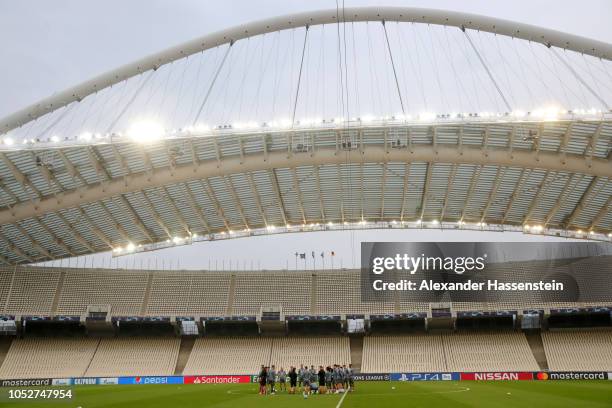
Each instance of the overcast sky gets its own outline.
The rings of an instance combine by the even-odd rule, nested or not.
[[[60,1],[0,0],[0,117],[8,114],[39,99],[103,72],[169,46],[218,30],[254,20],[300,11],[335,8],[335,1],[313,0],[304,1],[242,0],[226,0],[222,2],[187,0],[150,0]],[[285,234],[280,236],[232,240],[224,242],[199,244],[120,260],[120,265],[160,264],[193,268],[221,265],[224,259],[227,270],[230,259],[234,259],[232,268],[254,265],[264,268],[294,267],[294,252],[317,252],[335,250],[337,254],[335,266],[348,266],[353,258],[358,260],[359,241],[444,240],[496,241],[532,239],[521,234],[469,232],[450,233],[437,231],[418,232],[412,231]],[[486,0],[456,0],[398,1],[352,0],[344,2],[346,6],[371,5],[398,5],[427,7],[470,12],[518,21],[612,42],[612,0],[527,0],[498,1]],[[109,259],[107,255],[95,257],[94,262],[108,265]]]

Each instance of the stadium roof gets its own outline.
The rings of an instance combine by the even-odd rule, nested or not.
[[[202,235],[301,225],[371,221],[480,223],[580,230],[607,234],[612,231],[610,146],[612,122],[606,120],[537,122],[489,121],[464,123],[449,121],[445,123],[415,124],[357,124],[282,131],[250,131],[222,130],[218,135],[202,137],[196,131],[152,144],[128,142],[85,144],[78,146],[0,152],[1,197],[9,206],[0,212],[0,246],[3,260],[11,263],[36,261],[96,252],[132,244],[137,245]]]
[[[611,113],[569,111],[537,114],[451,114],[412,118],[405,117],[363,118],[284,125],[230,126],[180,129],[151,143],[139,143],[116,132],[64,144],[47,141],[15,147],[4,144],[0,152],[0,199],[4,207],[0,212],[0,261],[9,264],[34,262],[112,250],[117,254],[190,242],[270,233],[367,226],[451,228],[517,228],[524,231],[608,240],[612,237],[612,164],[610,160],[612,124]],[[151,56],[153,67],[129,65],[105,76],[100,84],[89,82],[70,90],[0,121],[3,128],[10,129],[146,69],[158,67]],[[453,13],[445,22],[442,14],[430,11],[432,23],[484,29],[508,35],[519,33],[509,22]],[[538,40],[537,27],[525,26],[524,38],[584,51],[590,40],[545,30]],[[383,9],[399,21],[414,21],[420,9]],[[590,53],[607,58],[610,45],[596,42]],[[278,18],[272,27],[259,23],[252,27],[270,31],[287,24]],[[163,64],[179,57],[166,49]],[[213,36],[232,41],[231,30]],[[331,17],[323,12],[312,16],[324,22]],[[309,24],[301,14],[299,25]],[[175,53],[185,53],[179,45]]]

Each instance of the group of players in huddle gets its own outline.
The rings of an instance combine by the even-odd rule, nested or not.
[[[340,393],[354,390],[354,373],[351,364],[347,365],[335,365],[326,367],[320,366],[317,371],[314,366],[300,365],[299,370],[292,365],[287,373],[282,367],[277,371],[275,365],[268,367],[262,365],[258,377],[260,395],[271,394],[275,394],[277,390],[275,385],[278,383],[279,391],[284,391],[295,395],[296,390],[301,389],[305,399],[311,394]]]

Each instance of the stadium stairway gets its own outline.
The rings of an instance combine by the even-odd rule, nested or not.
[[[231,316],[232,314],[234,301],[235,297],[236,287],[236,275],[232,274],[230,278],[229,288],[228,293],[226,313],[226,316]]]
[[[355,372],[359,373],[361,372],[361,368],[363,353],[363,346],[364,340],[363,336],[350,336],[349,340],[350,342],[350,349],[351,363]]]
[[[176,364],[174,372],[174,375],[182,375],[184,369],[188,361],[192,351],[195,343],[196,337],[190,336],[188,337],[182,337]]]
[[[316,305],[317,305],[317,288],[318,284],[317,275],[313,273],[311,279],[311,284],[310,305],[310,315],[314,315],[318,313]]]
[[[3,336],[1,337],[0,338],[0,367],[1,367],[7,355],[11,345],[12,341],[12,337],[7,336]]]
[[[147,278],[147,285],[146,283],[145,293],[141,307],[140,312],[140,316],[144,316],[148,307],[150,297],[153,278],[153,274],[150,270]]]
[[[98,350],[101,342],[101,338],[98,338],[94,352],[92,353],[88,363],[85,369],[81,375],[82,376],[84,377],[89,369]]]
[[[14,283],[16,272],[16,267],[14,267],[10,273],[11,276],[9,285],[8,286],[8,291],[7,291],[5,299],[2,305],[0,305],[3,313],[6,313],[11,295],[13,290]]]
[[[529,345],[534,357],[540,368],[540,370],[548,370],[548,364],[544,348],[543,342],[540,331],[535,330],[533,331],[525,331],[525,335],[527,339]]]
[[[64,269],[60,273],[59,279],[57,285],[54,296],[51,308],[51,315],[55,315],[57,312],[57,310],[60,298],[63,288],[66,273]]]

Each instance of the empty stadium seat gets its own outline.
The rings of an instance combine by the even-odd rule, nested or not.
[[[91,304],[110,304],[112,313],[116,315],[139,315],[145,291],[147,273],[142,271],[114,271],[94,269],[93,270],[73,269],[66,272],[56,314],[71,315],[80,315],[86,312],[87,306]]]
[[[603,370],[608,371],[612,369],[612,330],[607,329],[574,330],[568,329],[566,330],[552,331],[542,332],[542,339],[549,367],[553,371],[596,371]]]
[[[49,378],[76,377],[83,376],[88,365],[94,356],[99,340],[95,338],[29,338],[14,340],[0,369],[0,378]]]
[[[447,361],[447,367],[449,371],[538,371],[539,367],[524,334],[519,332],[504,332],[490,333],[461,333],[443,334],[443,339]]]
[[[360,371],[368,373],[393,372],[425,372],[446,371],[447,369],[444,357],[444,348],[441,334],[415,334],[400,336],[370,336],[364,338],[362,367]]]
[[[200,271],[153,271],[152,281],[149,300],[146,311],[147,315],[184,315],[207,316],[222,316],[226,312],[231,275],[227,273]]]
[[[291,366],[298,366],[301,364],[318,366],[321,365],[325,366],[331,364],[347,364],[351,363],[351,358],[349,341],[348,337],[330,336],[328,337],[290,337],[274,338],[273,341],[270,363],[276,365],[276,367],[283,367],[287,370]]]
[[[141,375],[145,376],[166,375],[172,375],[176,365],[180,344],[180,338],[168,338],[158,337],[154,338],[140,337],[132,337],[128,338],[102,338],[85,376],[97,377],[108,376],[124,376]]]
[[[256,374],[259,370],[260,366],[269,362],[272,343],[270,338],[247,337],[243,338],[198,338],[195,342],[188,361],[183,371],[183,375],[224,375],[247,374]]]
[[[21,267],[17,267],[15,273],[11,289],[11,293],[6,306],[6,313],[29,315],[50,315],[60,276],[61,268]]]

